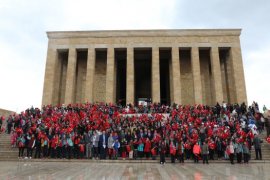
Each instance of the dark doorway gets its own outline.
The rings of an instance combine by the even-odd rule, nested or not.
[[[152,50],[150,49],[135,49],[134,52],[135,75],[135,104],[137,104],[139,98],[140,99],[145,98],[149,100],[151,100],[152,95],[151,90],[151,70],[152,54]]]
[[[127,58],[126,60],[127,54],[126,49],[116,49],[115,52],[115,58],[116,76],[116,103],[118,103],[122,105],[125,105],[126,103],[126,74],[127,62]]]
[[[160,89],[161,103],[165,105],[170,105],[170,75],[169,64],[171,60],[171,49],[161,49],[159,50],[160,60]]]

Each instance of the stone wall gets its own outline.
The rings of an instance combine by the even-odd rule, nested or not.
[[[96,102],[105,102],[106,100],[106,70],[107,62],[106,58],[102,57],[96,57],[95,69],[94,82],[94,92],[93,101]]]
[[[181,76],[180,74],[181,80],[181,90],[182,104],[186,104],[184,105],[190,104],[194,104],[194,93],[193,78],[191,65],[191,61],[190,50],[180,50],[180,70]]]
[[[77,72],[76,70],[77,77],[76,82],[75,101],[76,103],[80,103],[84,101],[85,95],[85,90],[86,76],[87,60],[86,56],[85,58],[78,58],[77,61]]]
[[[200,50],[200,67],[201,73],[202,91],[202,99],[203,104],[213,105],[212,97],[214,95],[211,93],[213,88],[212,87],[210,67],[210,54],[209,50]]]
[[[0,116],[2,116],[6,117],[16,112],[8,110],[2,109],[0,109]]]

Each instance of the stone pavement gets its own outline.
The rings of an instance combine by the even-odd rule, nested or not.
[[[269,179],[270,175],[270,164],[258,164],[254,163],[246,165],[239,165],[221,164],[215,163],[207,165],[199,164],[169,164],[161,165],[157,163],[144,163],[146,164],[138,163],[134,164],[128,163],[85,163],[71,162],[73,163],[65,162],[33,162],[29,161],[13,162],[0,161],[0,179],[70,179],[81,179],[79,180],[88,179],[151,179],[155,180],[160,179],[194,179],[198,180],[207,179],[221,180],[226,179],[230,180],[243,179],[247,180],[250,179]]]

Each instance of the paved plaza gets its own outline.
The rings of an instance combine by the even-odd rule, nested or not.
[[[149,163],[105,163],[75,162],[26,162],[28,161],[20,162],[8,162],[0,161],[0,179],[27,179],[31,180],[38,179],[69,179],[67,180],[76,179],[82,180],[85,179],[131,179],[151,179],[155,180],[160,179],[193,179],[200,180],[211,179],[215,180],[219,179],[221,180],[226,179],[230,180],[243,179],[245,180],[250,179],[270,179],[270,164],[264,163],[252,163],[248,165],[232,165],[223,163],[221,164],[210,164],[208,165],[188,163],[183,165],[179,164],[172,164],[168,163],[163,166],[159,164]]]

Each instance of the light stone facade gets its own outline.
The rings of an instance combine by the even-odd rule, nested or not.
[[[212,105],[218,102],[242,103],[247,101],[243,66],[240,43],[239,37],[241,33],[240,29],[193,29],[189,30],[128,30],[106,31],[81,31],[47,32],[48,40],[49,38],[42,104],[64,104],[88,102],[101,102],[114,103],[120,101],[127,103],[136,103],[139,98],[148,98],[155,102],[185,104],[207,104]],[[135,90],[139,88],[143,95],[140,94]],[[118,97],[121,92],[124,97]],[[143,88],[141,83],[143,80]]]

